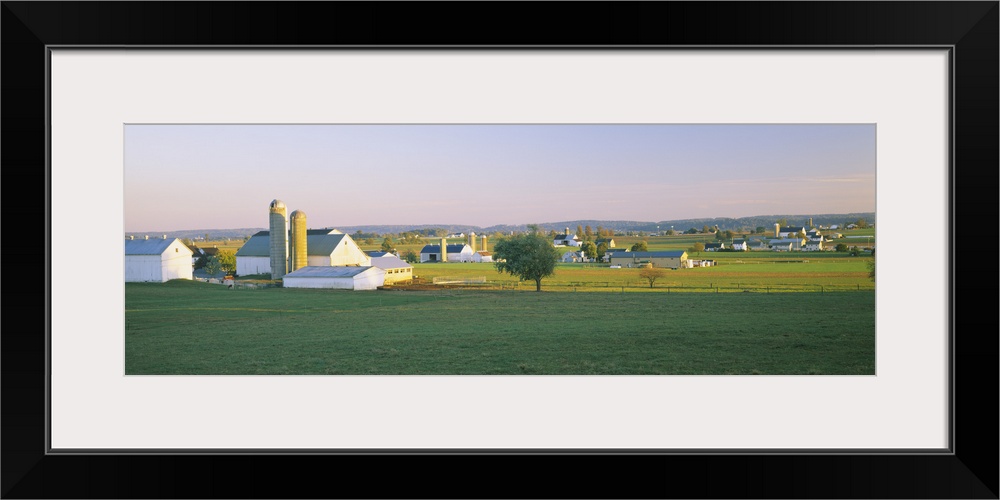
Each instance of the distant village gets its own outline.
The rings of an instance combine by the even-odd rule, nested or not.
[[[268,206],[268,230],[258,232],[247,239],[235,254],[235,276],[266,275],[288,288],[325,288],[359,290],[373,290],[386,285],[410,283],[414,278],[412,265],[392,251],[363,251],[351,236],[336,229],[307,229],[307,215],[299,209],[288,214],[284,201],[275,199]],[[551,235],[553,247],[566,249],[560,260],[566,263],[602,263],[611,268],[634,267],[651,267],[675,269],[712,266],[713,259],[690,259],[687,251],[645,251],[645,246],[635,245],[628,249],[619,249],[613,237],[583,238],[567,229],[561,234]],[[164,282],[174,279],[194,279],[194,263],[214,250],[189,246],[179,238],[127,237],[125,241],[125,282]],[[814,252],[832,250],[826,243],[842,237],[837,224],[826,227],[813,227],[811,218],[806,226],[783,226],[778,223],[765,233],[743,238],[696,244],[696,252],[740,252],[761,251],[784,252]],[[422,263],[441,262],[492,263],[493,256],[488,249],[488,237],[471,232],[442,236],[439,242],[424,245],[418,255],[407,256]],[[447,243],[449,239],[463,238],[464,243]],[[232,275],[220,282],[232,284]]]

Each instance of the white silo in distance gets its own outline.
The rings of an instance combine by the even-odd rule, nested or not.
[[[280,200],[274,199],[269,206],[269,229],[270,263],[272,279],[281,279],[287,273],[288,255],[288,245],[287,210],[285,204]]]

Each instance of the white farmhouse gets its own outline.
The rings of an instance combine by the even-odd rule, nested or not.
[[[566,232],[560,235],[556,235],[553,241],[553,246],[567,246],[578,247],[582,246],[582,242],[577,235],[569,233],[569,228],[566,228]]]
[[[491,252],[485,251],[478,251],[473,254],[472,258],[473,262],[486,263],[494,262],[493,260]]]
[[[192,257],[194,253],[177,238],[169,239],[131,239],[125,240],[125,282],[165,282],[172,279],[193,279]]]

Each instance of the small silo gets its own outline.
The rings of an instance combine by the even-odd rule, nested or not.
[[[469,245],[473,253],[476,251],[476,248],[475,233],[470,231],[469,238],[468,237],[469,243]]]
[[[288,256],[288,245],[287,210],[285,204],[280,200],[274,199],[269,206],[269,254],[272,279],[282,279],[287,272]]]
[[[776,238],[780,238],[780,224],[776,223],[775,224],[775,232],[774,237]]]
[[[440,243],[440,249],[441,247],[440,255],[440,259],[443,263],[447,261],[447,239],[442,236]]]
[[[291,260],[289,270],[292,272],[308,265],[307,242],[307,233],[306,214],[300,210],[295,210],[290,215],[291,236],[290,243],[290,258]]]
[[[811,229],[816,226],[813,225],[813,218],[810,217],[808,221],[808,228]]]

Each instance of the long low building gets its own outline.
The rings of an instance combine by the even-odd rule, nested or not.
[[[390,254],[389,256],[375,257],[371,257],[371,265],[386,271],[384,283],[387,284],[411,282],[413,278],[413,266],[395,256]]]
[[[619,265],[623,267],[640,267],[647,264],[651,264],[657,268],[667,268],[678,269],[683,267],[687,267],[688,256],[686,251],[665,251],[643,252],[608,252],[610,265]]]
[[[362,290],[374,290],[383,285],[386,274],[385,270],[371,266],[307,266],[287,274],[283,278],[283,288],[316,288]]]

